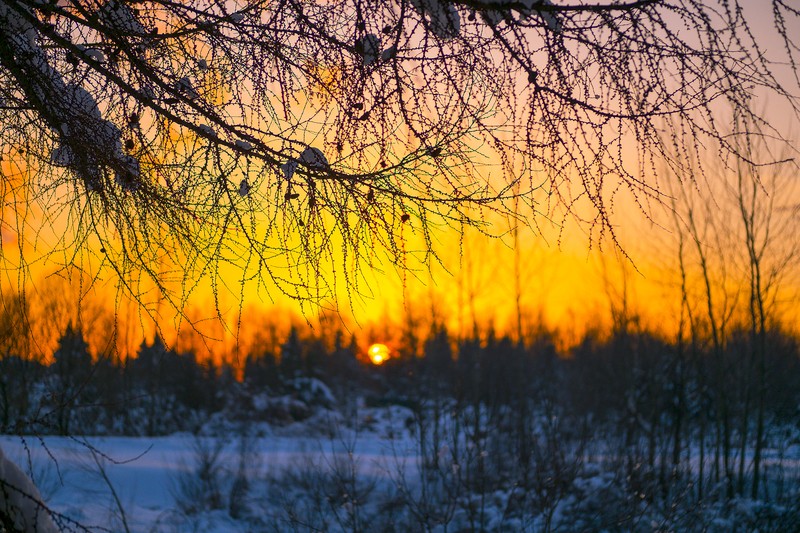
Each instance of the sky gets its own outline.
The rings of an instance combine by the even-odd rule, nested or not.
[[[446,225],[431,232],[439,260],[427,265],[411,253],[403,266],[384,261],[374,268],[363,264],[357,288],[341,282],[341,273],[332,293],[317,306],[295,300],[253,283],[212,290],[198,289],[188,301],[184,316],[177,316],[162,303],[159,291],[154,288],[143,293],[148,309],[144,312],[121,293],[116,278],[106,271],[93,282],[78,282],[78,277],[61,268],[76,258],[92,273],[97,262],[68,248],[43,260],[39,259],[57,242],[62,222],[51,220],[45,210],[32,208],[27,222],[32,229],[23,249],[28,265],[17,269],[19,246],[8,214],[3,216],[3,290],[30,290],[31,300],[44,302],[54,294],[95,304],[82,304],[76,315],[62,312],[59,321],[86,316],[86,328],[94,328],[99,339],[109,322],[117,322],[129,351],[137,346],[141,337],[151,338],[157,321],[168,342],[197,343],[191,332],[195,327],[209,335],[208,345],[214,351],[219,338],[227,351],[245,336],[250,324],[271,320],[285,324],[294,321],[323,329],[322,323],[334,323],[364,338],[364,344],[396,341],[398,327],[410,318],[443,322],[458,339],[469,335],[475,327],[517,333],[521,322],[523,333],[548,327],[572,342],[589,329],[610,324],[610,316],[624,306],[628,313],[640,316],[643,324],[669,332],[675,329],[680,308],[676,246],[679,237],[669,205],[653,205],[643,212],[624,196],[615,202],[614,229],[620,241],[614,243],[606,236],[600,238],[584,225],[571,218],[543,221],[535,228],[521,228],[515,236],[513,226],[503,219],[490,220],[492,237]],[[710,216],[732,242],[722,244],[719,237],[704,233],[709,255],[717,259],[722,285],[740,286],[746,270],[737,241],[736,220]],[[728,197],[736,173],[720,169],[713,182],[692,184],[668,192],[695,203],[710,200],[708,212],[736,212]],[[777,202],[778,220],[800,203],[793,183],[783,180],[764,184],[765,196]],[[756,105],[763,105],[771,124],[787,135],[797,130],[796,118],[767,95],[758,95]],[[748,2],[747,8],[765,51],[780,50],[781,44],[767,20],[756,12],[759,2]],[[781,296],[775,296],[782,313],[797,314],[793,306],[796,283],[793,262],[781,280]],[[414,221],[409,225],[408,250],[423,247],[414,241]],[[786,175],[789,167],[765,169],[765,175]],[[791,255],[779,245],[784,236],[778,234],[775,257]],[[11,162],[3,160],[3,175],[14,175]],[[659,182],[677,186],[677,180],[669,176]],[[798,232],[784,224],[781,230],[788,235]],[[8,191],[3,209],[8,210]],[[101,302],[111,309],[109,317]]]

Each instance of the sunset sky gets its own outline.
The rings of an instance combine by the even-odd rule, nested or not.
[[[46,299],[43,294],[54,291],[67,299],[103,302],[110,311],[98,324],[117,321],[129,348],[137,346],[143,336],[152,339],[154,318],[170,343],[191,331],[189,320],[212,339],[222,338],[227,349],[254,323],[280,315],[279,322],[308,320],[314,326],[319,315],[337,315],[343,327],[366,338],[361,342],[392,342],[389,324],[402,324],[410,314],[424,321],[436,318],[458,337],[469,335],[475,326],[515,333],[520,310],[524,332],[533,331],[540,322],[570,339],[597,325],[608,325],[610,314],[624,304],[631,315],[640,315],[644,324],[669,333],[675,329],[680,308],[676,222],[670,210],[671,197],[676,197],[678,213],[686,215],[680,202],[689,198],[697,205],[706,198],[706,209],[697,208],[697,218],[705,218],[732,242],[723,243],[709,232],[703,234],[722,286],[744,286],[743,248],[737,246],[736,206],[729,197],[737,172],[719,165],[715,172],[694,183],[685,176],[680,180],[668,174],[647,177],[660,185],[663,204],[651,203],[642,211],[625,191],[613,195],[613,223],[618,242],[577,218],[583,216],[578,206],[574,217],[554,208],[535,218],[524,212],[520,225],[500,217],[489,218],[488,237],[474,229],[443,225],[432,229],[433,244],[439,260],[425,261],[418,220],[412,219],[404,229],[405,264],[399,266],[378,258],[372,266],[363,262],[354,283],[345,283],[343,272],[352,266],[325,262],[323,276],[332,287],[320,300],[322,311],[313,303],[299,302],[252,280],[240,284],[241,274],[235,265],[220,266],[221,285],[213,289],[203,279],[185,302],[186,318],[176,318],[160,291],[144,282],[138,288],[140,301],[132,304],[110,269],[101,268],[102,255],[91,242],[58,249],[64,230],[78,215],[67,208],[54,217],[41,206],[60,201],[56,195],[41,199],[26,216],[19,206],[13,216],[10,198],[23,207],[28,201],[22,188],[4,192],[3,236],[3,292],[24,289],[32,302]],[[762,169],[762,177],[779,176],[777,183],[765,179],[762,192],[777,203],[773,207],[782,226],[767,254],[773,250],[777,261],[791,252],[796,228],[789,225],[799,201],[795,166],[784,165]],[[797,263],[792,259],[786,265],[775,302],[780,311],[796,317]],[[777,129],[788,136],[799,128],[782,104],[761,94],[756,100]],[[781,46],[766,16],[763,23],[755,23],[767,53]],[[73,262],[98,279],[77,283],[78,277],[60,268]],[[3,175],[11,176],[36,170],[14,167],[20,160],[3,158]],[[85,304],[80,311],[91,323],[95,305]],[[24,242],[20,242],[15,221],[24,220]],[[86,325],[96,336],[101,337],[106,328]],[[636,146],[629,146],[627,157],[636,158]],[[697,266],[695,257],[688,257],[690,272]],[[172,270],[166,275],[180,281],[180,274]],[[217,306],[225,324],[217,322]],[[49,288],[70,285],[70,291]],[[486,172],[499,172],[490,163]],[[26,266],[20,267],[20,250]],[[59,316],[62,323],[69,311]]]
[[[482,332],[491,325],[501,332],[517,333],[517,294],[519,290],[523,333],[529,333],[542,325],[559,333],[566,345],[576,342],[587,329],[609,326],[611,312],[625,303],[630,315],[640,315],[643,325],[670,334],[675,330],[680,304],[676,233],[668,206],[655,207],[650,220],[630,205],[617,208],[619,249],[607,239],[591,241],[583,224],[567,219],[563,233],[556,224],[540,226],[541,232],[521,228],[516,249],[512,233],[498,220],[494,239],[468,229],[462,237],[454,227],[434,231],[441,262],[426,266],[410,254],[404,269],[391,264],[363,268],[357,290],[351,290],[339,280],[337,300],[325,298],[322,311],[310,303],[301,304],[274,291],[268,295],[254,283],[244,286],[245,300],[240,301],[236,282],[217,291],[219,307],[225,321],[223,326],[217,319],[212,291],[201,283],[188,302],[186,319],[177,319],[166,304],[158,304],[158,290],[142,294],[150,313],[161,313],[160,327],[168,342],[203,351],[234,353],[237,336],[243,353],[262,335],[267,324],[277,325],[283,331],[292,323],[303,325],[306,319],[317,329],[342,327],[358,336],[365,352],[371,342],[399,343],[402,326],[409,316],[428,324],[432,317],[448,326],[455,338],[471,335],[474,322]],[[45,249],[50,240],[45,231],[29,247],[27,277],[19,278],[15,267],[5,270],[5,288],[15,288],[24,279],[31,302],[46,301],[59,300],[56,331],[74,313],[79,293],[84,295],[81,311],[84,329],[96,349],[116,320],[121,342],[134,351],[143,337],[152,338],[154,319],[118,291],[115,277],[106,270],[94,285],[86,278],[82,286],[75,275],[65,283],[60,263],[68,260],[67,252],[61,252],[41,263],[31,259],[30,251]],[[739,306],[746,304],[744,278],[743,248],[735,243],[738,231],[734,206],[719,193],[712,211],[732,214],[728,220],[714,219],[734,241],[726,252],[711,246],[711,268],[724,267],[728,283],[737,286]],[[791,262],[781,281],[780,312],[797,317],[797,264]],[[798,189],[792,179],[782,182],[778,215],[797,205]],[[4,237],[4,261],[14,265],[18,248],[13,238]],[[97,264],[95,256],[80,253],[76,256],[87,269]],[[694,284],[698,284],[696,257],[688,260]],[[207,345],[194,336],[189,321],[208,337]],[[791,247],[794,227],[780,229]],[[689,184],[688,191],[697,198],[706,192]],[[784,165],[782,176],[792,171]],[[235,282],[236,270],[228,267]],[[414,250],[411,237],[407,249]],[[52,339],[41,347],[53,346]],[[766,179],[765,187],[774,186]]]

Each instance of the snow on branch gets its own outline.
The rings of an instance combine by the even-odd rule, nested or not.
[[[0,523],[0,526],[12,526],[14,530],[26,533],[58,533],[59,529],[54,524],[38,490],[32,481],[18,466],[6,457],[0,447],[0,517],[4,517],[9,523]]]
[[[117,182],[125,189],[133,189],[137,187],[139,176],[139,165],[137,160],[123,152],[120,129],[113,123],[104,119],[95,98],[80,83],[67,83],[60,72],[53,66],[45,51],[39,44],[40,33],[30,20],[35,16],[29,8],[12,0],[0,0],[0,61],[17,80],[19,86],[33,106],[45,120],[58,142],[50,158],[54,165],[68,168],[85,183],[87,190],[94,191],[103,189],[103,167],[108,166],[114,170]],[[97,61],[97,55],[94,50],[79,45],[75,47],[89,61]],[[112,20],[121,22],[115,11]]]

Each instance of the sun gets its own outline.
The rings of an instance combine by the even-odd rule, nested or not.
[[[388,347],[383,344],[377,343],[371,345],[368,350],[368,355],[372,363],[376,365],[380,365],[390,358],[390,352]]]

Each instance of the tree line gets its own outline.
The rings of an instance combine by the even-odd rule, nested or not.
[[[191,351],[179,352],[166,346],[159,337],[141,344],[135,358],[93,357],[80,329],[70,324],[60,337],[50,365],[16,353],[0,358],[0,432],[8,434],[82,434],[161,435],[178,431],[206,431],[209,421],[286,425],[328,410],[346,416],[363,406],[403,405],[415,413],[416,421],[432,438],[454,420],[460,420],[475,439],[496,439],[497,455],[510,461],[494,471],[531,463],[540,452],[547,424],[556,424],[562,442],[579,442],[589,439],[613,439],[631,456],[630,468],[645,472],[651,486],[667,487],[679,477],[690,476],[698,498],[710,491],[722,491],[727,498],[742,495],[761,496],[776,489],[764,467],[765,451],[792,445],[780,433],[796,427],[800,402],[800,356],[797,337],[776,327],[755,335],[747,325],[731,327],[723,345],[699,336],[671,339],[645,329],[634,317],[607,332],[591,331],[569,350],[559,349],[554,333],[542,330],[521,340],[483,330],[463,339],[454,339],[443,325],[433,324],[425,334],[408,330],[395,348],[391,359],[379,367],[368,364],[356,337],[339,331],[326,335],[293,326],[277,345],[255,345],[238,364],[201,360]],[[754,342],[763,352],[763,359],[753,360]]]

